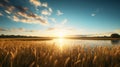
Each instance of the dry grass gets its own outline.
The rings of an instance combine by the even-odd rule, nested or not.
[[[51,43],[49,44],[45,42],[41,42],[39,43],[32,41],[0,41],[0,67],[119,67],[120,65],[120,47],[119,45],[111,47],[94,47],[94,48],[79,46],[81,45],[75,45],[75,46],[71,48],[73,49],[69,48],[63,48],[63,49],[62,53],[55,44],[56,43]]]

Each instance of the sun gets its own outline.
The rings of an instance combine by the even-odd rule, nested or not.
[[[53,36],[60,38],[63,38],[69,33],[65,30],[63,30],[59,29],[61,30],[57,29],[59,30],[54,31]]]
[[[60,38],[64,38],[66,36],[66,32],[60,31],[58,31],[54,33],[54,36]]]
[[[61,32],[59,32],[58,34],[58,38],[59,37],[61,38],[65,36],[65,34]]]

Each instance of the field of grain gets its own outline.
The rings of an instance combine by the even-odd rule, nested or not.
[[[42,42],[28,41],[18,41],[10,40],[12,41],[6,40],[8,41],[1,40],[0,43],[0,67],[120,67],[120,47],[119,45],[110,47],[100,46],[92,48],[91,47],[87,47],[79,45],[75,45],[72,49],[68,47],[64,46],[61,51],[60,48],[55,44],[57,43],[50,43],[50,44],[46,42]]]

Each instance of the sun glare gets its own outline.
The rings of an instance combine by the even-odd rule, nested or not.
[[[64,39],[62,38],[60,38],[56,40],[58,42],[58,46],[62,53],[64,44]]]
[[[67,30],[63,30],[59,29],[57,30],[56,30],[52,33],[54,33],[53,36],[60,38],[64,38],[68,33],[68,31]]]
[[[62,38],[66,35],[64,33],[60,32],[59,34],[58,32],[58,37]]]

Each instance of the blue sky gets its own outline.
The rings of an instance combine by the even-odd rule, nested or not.
[[[118,0],[1,0],[0,3],[0,34],[15,35],[23,35],[42,36],[56,36],[60,34],[69,35],[87,35],[91,34],[96,35],[108,35],[112,33],[120,33],[120,1]]]

